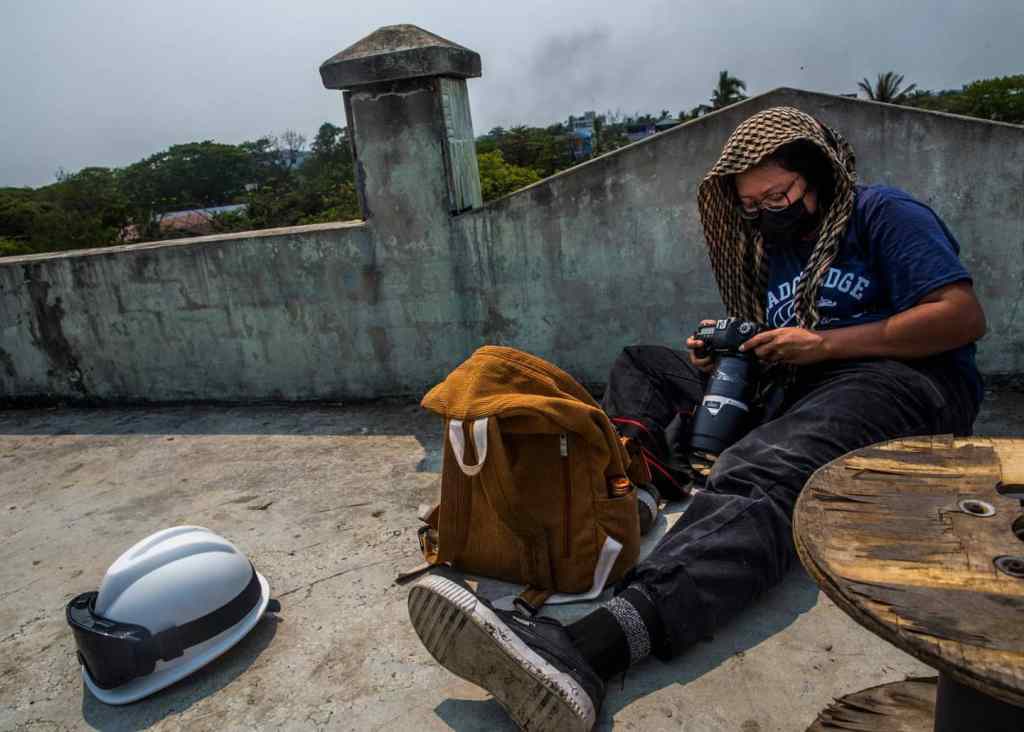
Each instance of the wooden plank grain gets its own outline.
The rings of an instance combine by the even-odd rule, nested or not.
[[[826,593],[850,616],[877,634],[964,683],[1015,704],[1024,705],[1024,581],[998,571],[992,561],[1000,555],[1024,555],[1024,545],[1012,529],[1022,513],[1020,500],[997,493],[999,481],[1024,483],[1024,440],[937,436],[896,440],[856,451],[819,469],[810,479],[798,501],[794,517],[794,538],[801,561]],[[978,516],[960,509],[964,499],[980,500],[996,509],[993,517]]]
[[[937,677],[927,678],[912,678],[875,687],[844,696],[822,711],[806,732],[933,732]]]

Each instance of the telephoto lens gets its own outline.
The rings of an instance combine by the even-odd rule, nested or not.
[[[691,442],[691,450],[715,457],[734,442],[743,433],[749,414],[749,400],[754,391],[756,375],[756,364],[753,359],[742,355],[732,356],[721,356],[709,381],[701,404],[695,412]]]
[[[756,391],[758,371],[758,362],[754,354],[739,352],[739,346],[766,328],[756,323],[730,318],[698,330],[693,336],[705,343],[701,355],[709,354],[716,357],[715,369],[708,381],[702,401],[695,411],[690,446],[692,468],[705,476],[718,455],[742,436],[749,425],[750,403]]]

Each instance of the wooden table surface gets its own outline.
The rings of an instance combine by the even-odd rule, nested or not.
[[[1024,496],[1024,439],[939,437],[901,439],[855,451],[824,466],[811,477],[798,500],[794,517],[794,537],[801,561],[830,598],[861,625],[958,681],[1015,705],[1024,705]],[[1008,558],[999,562],[1011,575],[996,567],[998,557],[1022,557],[1019,564]]]

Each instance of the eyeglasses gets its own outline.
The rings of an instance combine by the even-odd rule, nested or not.
[[[738,208],[741,216],[746,219],[751,220],[759,218],[761,211],[778,212],[790,206],[794,201],[799,199],[806,192],[806,188],[802,193],[791,201],[789,194],[801,178],[798,174],[792,180],[784,192],[768,194],[760,201],[749,206],[738,200]]]

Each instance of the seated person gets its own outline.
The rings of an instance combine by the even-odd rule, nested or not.
[[[430,576],[412,589],[413,623],[428,649],[444,667],[488,690],[521,727],[537,730],[589,730],[595,723],[604,695],[604,682],[652,654],[665,660],[682,653],[783,578],[795,555],[790,523],[797,496],[814,470],[851,450],[896,437],[946,433],[969,435],[984,391],[975,364],[975,341],[985,333],[985,319],[952,234],[929,207],[894,187],[856,185],[853,151],[839,134],[794,108],[773,108],[752,116],[735,130],[699,190],[698,203],[710,257],[722,299],[730,315],[764,323],[769,328],[743,345],[787,377],[784,397],[772,414],[722,453],[692,503],[653,551],[627,574],[610,601],[571,625],[499,610],[449,580]],[[603,406],[621,431],[645,443],[663,462],[659,488],[670,495],[685,481],[686,418],[701,398],[710,360],[658,345],[626,348],[612,368]]]

